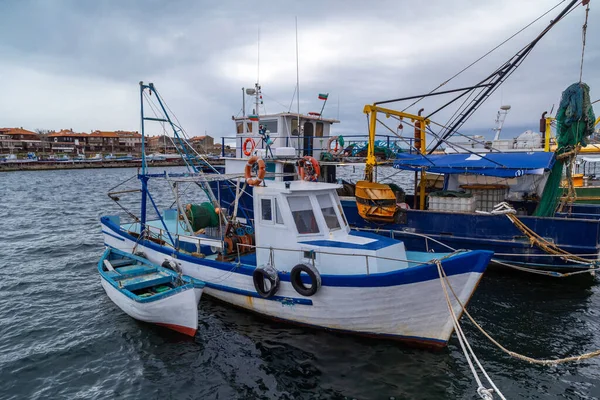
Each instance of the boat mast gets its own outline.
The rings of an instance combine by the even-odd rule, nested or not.
[[[297,15],[295,18],[296,46],[296,59],[297,81],[297,86],[296,90],[297,98],[297,107],[298,129],[298,136],[300,137],[301,128],[300,113],[300,105],[299,100],[300,102],[299,96],[300,98],[299,75],[299,66],[298,43]]]
[[[427,153],[431,154],[464,124],[479,107],[520,65],[538,43],[580,0],[572,0],[550,23],[537,37],[486,78],[477,84],[485,86],[471,101],[457,116],[449,127],[448,126],[433,147]],[[426,118],[430,118],[435,114],[472,91],[466,91],[460,95],[429,114]]]
[[[139,82],[140,88],[140,104],[141,126],[142,143],[141,144],[142,161],[141,170],[141,175],[138,176],[141,181],[142,191],[141,207],[140,214],[140,235],[142,235],[145,230],[146,220],[147,194],[147,182],[148,178],[146,176],[147,168],[145,150],[145,129],[144,106],[144,99],[143,97],[145,88],[148,87],[141,81]]]

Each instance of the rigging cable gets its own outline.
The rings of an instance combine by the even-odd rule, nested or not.
[[[587,24],[588,20],[589,10],[589,0],[585,0],[581,3],[585,5],[586,5],[586,9],[585,20],[584,24],[582,28],[582,52],[581,57],[580,70],[579,83],[581,83],[582,79],[583,67],[584,59],[584,55],[586,43]]]
[[[429,92],[429,94],[433,93],[467,70],[480,61],[499,48],[519,34],[538,21],[556,8],[567,0],[563,0],[548,10],[537,18],[505,40],[474,61],[470,64],[454,75],[442,83],[437,87]],[[422,97],[417,100],[402,110],[405,111],[419,102],[424,98]]]

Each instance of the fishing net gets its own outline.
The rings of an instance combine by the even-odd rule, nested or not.
[[[204,228],[211,227],[217,227],[219,224],[219,218],[216,212],[214,206],[208,202],[204,202],[200,204],[188,204],[186,208],[186,214],[188,218],[193,230],[197,231]]]
[[[594,133],[594,126],[595,118],[589,95],[589,86],[584,83],[576,83],[569,86],[562,94],[560,105],[556,116],[557,128],[556,127],[558,145],[555,154],[557,160],[552,169],[543,192],[540,202],[534,214],[536,216],[554,216],[562,191],[560,186],[563,174],[564,165],[569,164],[576,158],[578,146],[586,146],[588,137]],[[567,169],[567,178],[570,179],[571,170],[570,165]]]

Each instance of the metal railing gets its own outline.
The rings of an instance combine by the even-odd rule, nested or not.
[[[270,136],[273,145],[280,147],[294,147],[296,152],[296,156],[304,155],[304,153],[322,152],[324,151],[328,152],[332,150],[326,147],[330,138],[342,136],[345,141],[344,148],[348,148],[352,145],[367,143],[369,134],[356,134],[353,135],[306,136],[302,135],[290,137]],[[376,134],[375,141],[384,142],[383,147],[391,151],[400,151],[410,153],[415,153],[414,143],[416,138],[384,134]],[[225,140],[234,141],[236,152],[243,149],[244,142],[249,138],[255,141],[256,146],[253,149],[262,149],[266,150],[266,144],[261,135],[245,134],[239,134],[236,136],[226,136],[221,138],[221,156],[225,157]],[[320,146],[315,146],[315,141],[321,141]]]

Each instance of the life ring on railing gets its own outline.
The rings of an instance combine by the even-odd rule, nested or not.
[[[245,167],[245,176],[247,184],[251,186],[256,186],[263,182],[266,172],[266,166],[264,160],[256,156],[252,156],[248,161]],[[257,177],[253,179],[252,173],[252,169],[256,163],[258,167]]]
[[[254,286],[257,292],[261,297],[266,298],[272,297],[277,292],[279,287],[280,281],[277,271],[270,264],[265,266],[257,267],[253,273],[253,280]],[[269,286],[267,287],[265,280],[269,282]]]
[[[344,141],[343,136],[333,136],[328,139],[327,145],[327,149],[330,153],[334,155],[338,155],[344,148]],[[335,146],[332,150],[331,145],[334,141],[335,142]]]
[[[290,276],[290,280],[292,285],[297,292],[301,295],[306,296],[310,296],[314,295],[318,291],[321,286],[321,277],[318,271],[314,266],[307,264],[298,264],[291,269]],[[307,287],[302,280],[302,273],[306,273],[310,280],[310,285],[311,286]]]
[[[317,160],[310,156],[305,156],[300,160],[298,162],[298,166],[299,170],[298,171],[300,180],[309,181],[317,181],[320,174],[320,166]]]
[[[252,138],[248,137],[244,142],[242,148],[243,152],[246,156],[250,156],[254,150],[256,146],[256,144],[254,140]],[[247,149],[248,143],[251,143],[251,149],[249,150]]]

